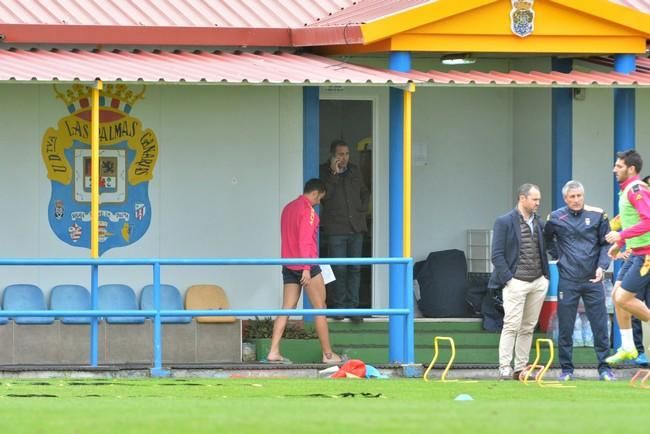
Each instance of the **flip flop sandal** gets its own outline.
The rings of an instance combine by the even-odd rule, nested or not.
[[[345,355],[339,356],[339,359],[332,360],[323,358],[321,363],[328,365],[337,365],[342,364],[349,360],[348,356],[344,354]]]

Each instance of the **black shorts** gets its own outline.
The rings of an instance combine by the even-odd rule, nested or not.
[[[650,283],[650,273],[648,273],[643,276],[641,274],[641,269],[644,264],[646,255],[642,255],[638,256],[632,255],[628,260],[631,264],[629,268],[622,278],[621,288],[627,291],[635,293],[641,293]]]
[[[302,270],[295,270],[289,269],[285,266],[282,267],[283,283],[286,284],[296,284],[300,285],[300,282],[302,278]],[[321,269],[319,265],[311,265],[311,277],[313,278],[321,273]]]
[[[632,264],[632,257],[631,257],[624,261],[624,262],[620,269],[616,278],[617,281],[622,281],[625,275],[628,271],[630,268]]]

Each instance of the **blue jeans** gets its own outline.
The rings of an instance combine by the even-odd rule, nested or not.
[[[332,284],[330,293],[328,299],[328,307],[333,308],[357,308],[359,304],[360,270],[360,265],[338,265],[332,267],[336,279]],[[350,233],[352,234],[333,235],[328,235],[328,256],[334,258],[348,258],[361,257],[362,253],[363,237],[363,233]]]
[[[563,371],[573,372],[572,354],[573,346],[573,334],[579,300],[582,297],[586,313],[589,320],[594,338],[594,348],[598,361],[598,368],[599,372],[609,367],[605,360],[609,353],[609,332],[607,324],[608,314],[606,309],[604,289],[601,282],[594,283],[588,282],[579,283],[560,278],[558,288],[558,309],[557,313],[559,329],[558,354],[561,367]]]

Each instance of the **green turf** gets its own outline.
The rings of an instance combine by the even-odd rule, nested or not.
[[[576,380],[574,389],[541,388],[512,381],[501,382],[485,380],[475,383],[438,383],[412,379],[366,380],[296,379],[128,380],[4,380],[0,388],[0,418],[3,433],[57,434],[92,433],[257,433],[489,433],[508,434],[546,433],[591,434],[613,432],[624,434],[647,433],[649,429],[650,390],[633,389],[624,381],[609,383]],[[458,394],[470,394],[474,401],[455,401]]]

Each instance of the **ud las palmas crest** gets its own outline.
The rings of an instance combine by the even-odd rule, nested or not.
[[[152,129],[143,129],[140,120],[129,115],[136,101],[143,98],[145,87],[137,95],[124,84],[108,85],[100,92],[99,105],[100,172],[99,251],[100,255],[112,248],[127,246],[136,242],[145,234],[150,224],[152,212],[148,192],[149,182],[152,178],[159,150],[157,139]],[[42,143],[42,156],[51,184],[51,196],[48,207],[48,217],[51,228],[58,238],[73,246],[90,248],[91,158],[90,141],[91,121],[90,88],[76,83],[64,92],[54,88],[57,98],[64,102],[69,113],[58,121],[58,129],[50,128],[45,132]]]
[[[534,25],[535,13],[533,9],[534,0],[512,0],[512,8],[510,13],[511,21],[511,30],[516,36],[525,37],[533,33],[534,29]]]

